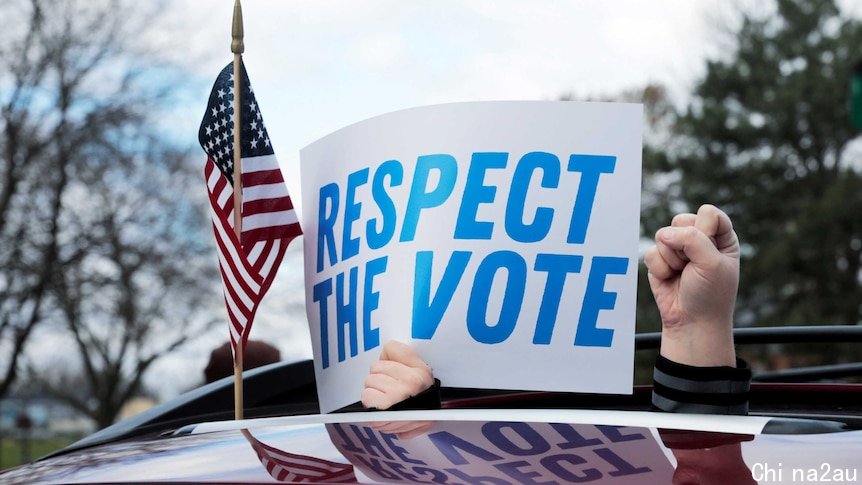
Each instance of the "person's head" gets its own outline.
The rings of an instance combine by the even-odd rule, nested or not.
[[[204,375],[206,383],[210,383],[222,378],[233,375],[234,371],[233,357],[230,342],[226,342],[213,350],[211,354],[210,359],[204,371]],[[248,370],[268,364],[280,361],[280,353],[278,349],[271,345],[265,342],[257,340],[248,340],[243,358],[243,364],[244,370]]]

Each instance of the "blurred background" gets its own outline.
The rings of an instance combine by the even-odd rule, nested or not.
[[[711,201],[729,213],[743,242],[741,285],[736,312],[736,326],[860,324],[862,310],[862,2],[833,0],[723,1],[451,1],[244,0],[246,64],[289,187],[296,187],[298,154],[303,146],[345,125],[392,110],[444,102],[504,99],[620,100],[645,103],[645,130],[642,229],[644,243],[675,214]],[[210,352],[227,340],[227,328],[202,176],[205,155],[197,144],[197,131],[214,77],[229,60],[231,0],[4,0],[0,6],[0,432],[0,468],[49,452],[128,415],[202,384]],[[294,242],[255,323],[252,337],[272,344],[286,361],[312,356],[305,316],[301,239]],[[849,346],[777,345],[744,355],[759,370],[862,360],[862,350]],[[660,323],[641,267],[637,331],[658,331]],[[647,382],[653,356],[639,354],[638,382]]]

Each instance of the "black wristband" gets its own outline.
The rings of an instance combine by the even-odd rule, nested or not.
[[[410,397],[390,407],[389,410],[432,410],[441,408],[440,381],[435,378],[432,386],[415,396]]]
[[[658,409],[669,412],[681,412],[707,414],[732,414],[743,415],[748,413],[749,390],[751,379],[751,370],[745,361],[738,358],[736,367],[727,366],[699,367],[677,363],[659,355],[655,364],[652,403]]]

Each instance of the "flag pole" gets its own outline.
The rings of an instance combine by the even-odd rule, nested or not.
[[[234,55],[233,66],[234,117],[233,124],[233,182],[234,204],[234,229],[237,239],[241,242],[242,206],[241,133],[241,68],[241,56],[244,51],[242,14],[240,0],[235,0],[233,16],[231,50]],[[235,349],[234,364],[235,419],[239,420],[243,419],[243,365],[244,343],[241,335]]]

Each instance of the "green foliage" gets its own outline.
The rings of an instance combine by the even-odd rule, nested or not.
[[[668,200],[680,202],[690,211],[709,201],[730,213],[743,244],[743,261],[736,321],[745,324],[770,325],[854,323],[862,320],[862,194],[862,153],[857,130],[851,125],[849,96],[853,67],[862,57],[862,21],[844,16],[833,0],[777,1],[774,12],[764,16],[742,12],[732,51],[720,59],[709,61],[687,109],[679,116],[674,128],[680,140],[664,166],[645,167],[645,171],[656,170],[673,179],[667,191]],[[646,236],[669,220],[645,211],[644,228]]]
[[[27,463],[21,458],[28,453],[21,447],[25,446],[21,440],[17,438],[5,437],[0,442],[0,470]],[[33,439],[25,447],[29,447],[29,455],[31,461],[65,447],[77,440],[76,438],[66,437],[57,437],[55,438]]]

